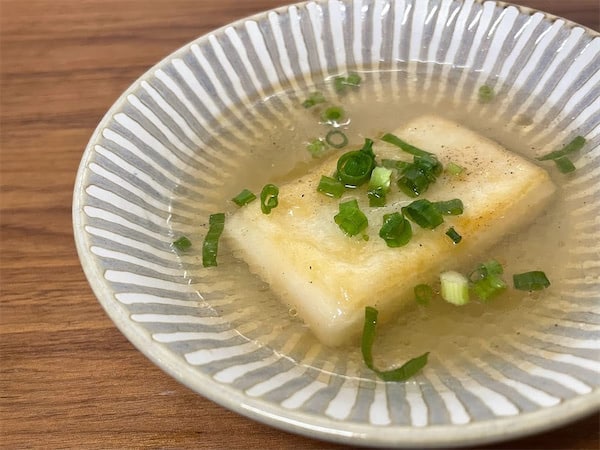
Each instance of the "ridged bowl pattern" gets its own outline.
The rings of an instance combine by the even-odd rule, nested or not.
[[[164,370],[198,393],[248,417],[294,432],[328,440],[374,446],[442,446],[495,441],[553,427],[594,411],[600,404],[600,42],[599,34],[560,18],[505,3],[449,0],[328,0],[291,5],[243,20],[201,37],[167,57],[135,82],[111,108],[92,137],[82,160],[75,189],[73,212],[76,242],[85,272],[103,308],[132,343]],[[532,117],[527,139],[554,148],[578,133],[588,140],[586,153],[576,160],[577,176],[567,178],[565,202],[573,201],[572,215],[579,240],[567,251],[578,255],[578,264],[566,268],[569,279],[563,290],[538,306],[530,327],[517,334],[495,336],[475,342],[476,349],[457,358],[432,357],[430,364],[412,380],[401,384],[378,381],[354,356],[322,347],[265,291],[265,304],[242,306],[245,290],[237,288],[236,275],[247,278],[248,289],[264,290],[261,282],[241,273],[229,277],[202,270],[198,255],[178,255],[170,245],[178,233],[202,235],[197,225],[222,207],[215,192],[241,168],[237,162],[248,141],[285,122],[286,114],[298,101],[294,93],[348,69],[374,73],[375,84],[401,85],[412,95],[421,95],[410,84],[410,74],[417,74],[421,89],[435,89],[438,97],[468,98],[482,83],[492,86],[500,100],[485,120],[504,121],[516,113]],[[266,103],[256,102],[283,91],[292,92]],[[467,109],[477,108],[476,101],[466,102]]]

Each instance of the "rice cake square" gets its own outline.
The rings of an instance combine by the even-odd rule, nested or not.
[[[345,148],[300,177],[280,186],[279,205],[268,215],[262,214],[258,200],[241,208],[227,219],[224,235],[234,247],[237,255],[246,261],[251,271],[263,278],[286,306],[297,310],[299,316],[323,344],[335,346],[354,341],[361,333],[366,305],[378,308],[381,322],[392,320],[407,303],[414,301],[413,289],[416,284],[434,281],[441,271],[455,269],[480,254],[503,237],[534,219],[550,198],[555,189],[547,172],[533,163],[458,123],[435,116],[428,115],[413,120],[393,133],[415,146],[435,154],[443,165],[453,162],[466,169],[459,177],[443,173],[420,198],[436,201],[460,198],[465,206],[461,216],[444,216],[445,222],[434,230],[423,229],[412,223],[413,237],[406,246],[390,249],[378,234],[385,214],[395,212],[415,200],[400,192],[393,181],[384,207],[368,207],[367,186],[346,191],[340,200],[316,192],[321,176],[334,174],[339,155],[356,148]],[[356,198],[369,223],[366,240],[361,236],[346,236],[334,221],[340,202]],[[373,148],[378,161],[384,158],[412,160],[412,156],[383,141],[376,141]],[[452,225],[464,239],[455,245],[444,233]]]

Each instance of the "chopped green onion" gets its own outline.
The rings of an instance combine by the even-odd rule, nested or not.
[[[346,83],[349,85],[354,86],[360,86],[362,79],[358,73],[354,72],[350,73],[349,73],[346,79]]]
[[[564,174],[572,172],[577,169],[576,168],[570,159],[566,156],[562,156],[554,160],[554,161],[560,172]]]
[[[446,166],[446,171],[452,175],[457,176],[461,174],[465,171],[465,168],[453,162],[449,162]]]
[[[339,204],[339,213],[334,216],[335,223],[349,236],[355,236],[367,228],[368,224],[368,220],[365,214],[360,210],[356,198]]]
[[[578,151],[586,144],[586,139],[582,136],[577,136],[561,149],[547,154],[536,159],[540,161],[549,160],[555,160],[562,157],[574,152]]]
[[[482,264],[468,276],[471,281],[473,291],[481,300],[486,301],[502,293],[507,287],[507,286],[501,276],[503,272],[503,267],[497,260],[491,260]]]
[[[356,73],[350,73],[347,77],[339,76],[334,78],[334,87],[336,91],[340,94],[344,94],[348,87],[353,87],[355,88],[360,86],[362,80],[360,76]]]
[[[345,115],[343,108],[336,106],[330,106],[323,111],[321,117],[324,122],[331,123],[338,123],[342,121]]]
[[[325,98],[322,93],[317,91],[310,94],[308,98],[301,104],[305,108],[309,108],[316,105],[316,104],[323,103],[327,100]]]
[[[189,249],[192,245],[192,242],[185,236],[181,236],[171,244],[179,251],[185,251]]]
[[[513,282],[515,289],[522,290],[530,291],[541,290],[546,288],[550,286],[550,282],[543,271],[532,271],[530,272],[522,273],[513,275]]]
[[[311,153],[313,157],[319,157],[324,153],[327,148],[327,145],[323,139],[317,138],[319,139],[315,139],[308,144],[306,148]]]
[[[425,172],[432,182],[435,181],[435,177],[439,176],[443,172],[443,167],[435,155],[424,155],[422,156],[414,156],[414,164]]]
[[[499,275],[503,274],[503,268],[501,264],[497,261],[492,259],[484,263],[482,263],[469,275],[469,279],[473,282],[484,278],[489,275]]]
[[[489,275],[484,278],[477,281],[472,285],[473,292],[483,301],[487,301],[500,294],[506,290],[507,286],[503,279],[497,275]]]
[[[469,283],[467,278],[461,273],[453,271],[447,271],[440,274],[441,288],[441,295],[444,300],[455,305],[463,305],[469,302]]]
[[[398,137],[390,133],[386,133],[381,139],[386,142],[401,148],[404,151],[415,156],[434,156],[432,153],[425,151],[413,146],[410,144],[404,141]]]
[[[438,175],[440,175],[443,169],[441,164],[434,155],[424,155],[422,156],[414,156],[414,162],[407,167],[402,173],[402,176],[398,179],[397,184],[401,191],[411,197],[416,197],[426,192],[430,185],[436,181]]]
[[[425,199],[419,199],[402,208],[402,212],[407,218],[416,223],[423,228],[430,229],[434,229],[438,226],[443,223],[444,220],[441,213],[438,210],[433,203]]]
[[[333,178],[323,175],[320,180],[317,191],[322,193],[328,196],[336,198],[340,198],[343,194],[345,190],[345,186],[337,180]]]
[[[426,192],[431,183],[429,179],[423,171],[411,164],[404,172],[402,176],[397,181],[397,185],[402,192],[411,197],[416,197]]]
[[[339,76],[334,78],[334,87],[336,92],[341,94],[342,92],[343,94],[346,90],[347,86],[345,82],[345,77],[341,76]]]
[[[385,205],[386,195],[390,187],[392,170],[387,168],[378,166],[373,169],[368,186],[368,191],[369,205],[372,207],[383,206]]]
[[[401,214],[398,211],[391,214],[384,214],[383,219],[383,224],[379,232],[379,236],[385,241],[388,247],[394,248],[406,245],[410,240],[412,236],[412,228],[409,221]]]
[[[453,200],[433,202],[435,206],[441,214],[446,215],[461,215],[464,210],[464,205],[460,199],[451,199]]]
[[[446,232],[445,234],[452,240],[454,244],[458,244],[462,240],[462,236],[453,228],[455,227],[450,227]]]
[[[217,256],[219,239],[224,228],[225,218],[224,213],[211,214],[209,218],[209,229],[203,243],[202,259],[204,268],[205,267],[217,266]]]
[[[367,138],[363,147],[361,150],[348,152],[342,155],[337,162],[337,179],[349,187],[356,187],[361,185],[368,181],[375,166],[375,157],[372,149],[373,141]]]
[[[384,167],[391,169],[395,169],[399,171],[400,172],[402,172],[410,166],[411,166],[411,163],[405,161],[389,159],[382,159],[381,164]]]
[[[478,97],[480,102],[483,103],[488,103],[492,101],[494,99],[495,95],[493,88],[487,85],[483,85],[479,88],[478,93]]]
[[[266,184],[263,188],[260,195],[261,201],[261,209],[264,214],[270,214],[272,209],[278,206],[278,200],[279,188],[273,184]]]
[[[378,377],[385,381],[404,381],[410,378],[423,368],[427,363],[429,351],[418,357],[411,359],[398,368],[386,371],[382,371],[375,368],[372,353],[372,349],[375,338],[375,333],[378,320],[378,310],[368,305],[365,309],[365,318],[361,343],[361,348],[363,359],[367,367],[376,373]]]
[[[348,139],[342,131],[338,130],[332,130],[327,133],[325,140],[330,146],[338,149],[342,148],[348,144]]]
[[[244,206],[253,201],[256,199],[256,195],[249,190],[248,189],[244,189],[231,200],[239,206]]]
[[[486,274],[483,276],[490,275],[498,275],[503,274],[504,270],[503,271],[503,266],[496,260],[493,260],[493,259],[481,264],[480,269]]]
[[[432,301],[434,293],[432,287],[427,284],[419,284],[414,287],[414,291],[415,299],[418,304],[425,305],[429,304]]]

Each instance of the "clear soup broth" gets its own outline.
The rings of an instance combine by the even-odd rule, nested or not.
[[[424,114],[433,114],[454,120],[499,143],[509,150],[530,159],[556,149],[555,142],[566,143],[570,137],[552,130],[553,123],[539,122],[530,114],[539,102],[525,95],[522,102],[502,97],[504,91],[499,81],[494,87],[496,98],[485,104],[478,99],[477,74],[462,78],[451,68],[437,68],[432,72],[411,74],[403,71],[360,72],[361,86],[338,96],[331,80],[299,84],[243,107],[222,119],[214,143],[216,157],[213,164],[197,171],[197,195],[182,187],[173,200],[173,212],[182,204],[194,203],[198,213],[196,218],[197,230],[189,236],[194,245],[183,268],[191,283],[197,287],[201,305],[226,318],[240,336],[272,348],[286,358],[318,370],[324,376],[336,372],[336,366],[355,367],[356,377],[365,374],[358,342],[343,348],[332,349],[321,346],[286,303],[271,292],[268,285],[250,272],[245,262],[234,257],[228,243],[221,240],[217,268],[204,269],[201,265],[201,243],[207,228],[208,215],[217,212],[233,213],[238,207],[230,200],[245,187],[258,194],[263,185],[270,182],[277,184],[292,180],[320,161],[305,149],[309,142],[326,134],[330,127],[319,120],[319,107],[305,109],[301,103],[314,91],[321,91],[331,104],[342,105],[348,118],[340,127],[349,138],[348,151],[360,148],[365,138],[378,139],[384,132],[391,132],[407,121]],[[551,162],[537,163],[549,172],[558,189],[548,208],[525,229],[507,236],[485,252],[485,259],[496,259],[503,264],[509,290],[485,304],[472,297],[469,304],[459,307],[448,303],[438,296],[426,307],[412,302],[394,322],[380,327],[374,351],[376,362],[380,367],[392,367],[425,352],[430,352],[429,366],[460,365],[461,360],[476,358],[484,352],[503,354],[510,351],[513,337],[523,334],[535,336],[539,329],[561,325],[563,304],[569,294],[569,281],[583,274],[576,249],[585,244],[585,234],[578,231],[573,211],[585,208],[586,199],[568,196],[562,186],[570,177],[560,173]],[[530,293],[512,289],[511,273],[544,270],[552,284],[544,291]],[[175,214],[172,225],[174,235],[180,234]],[[482,260],[474,260],[470,266],[472,270]],[[456,267],[464,273],[468,268]]]

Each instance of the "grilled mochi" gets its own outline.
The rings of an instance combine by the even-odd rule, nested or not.
[[[279,186],[279,206],[268,215],[262,213],[258,200],[240,209],[227,219],[225,235],[239,257],[246,261],[251,271],[263,278],[286,305],[297,310],[299,316],[324,345],[336,346],[353,341],[360,335],[366,305],[378,308],[380,321],[392,320],[407,303],[414,301],[413,289],[416,284],[433,281],[441,271],[459,267],[508,234],[529,222],[541,211],[555,189],[545,170],[457,123],[434,116],[423,116],[392,132],[407,142],[436,155],[443,165],[453,162],[466,169],[459,175],[442,174],[421,197],[433,202],[461,198],[465,212],[458,216],[445,216],[443,224],[432,230],[424,229],[413,223],[413,237],[406,246],[391,249],[378,234],[385,214],[395,212],[415,200],[402,193],[393,182],[384,207],[369,208],[366,186],[346,191],[340,200],[316,192],[321,176],[334,174],[338,157],[349,149],[339,152],[301,177]],[[369,223],[365,232],[353,237],[346,236],[334,221],[340,202],[356,198]],[[412,156],[383,141],[376,141],[373,148],[377,159],[386,158],[412,160]],[[462,237],[460,244],[454,244],[444,233],[452,226]]]

